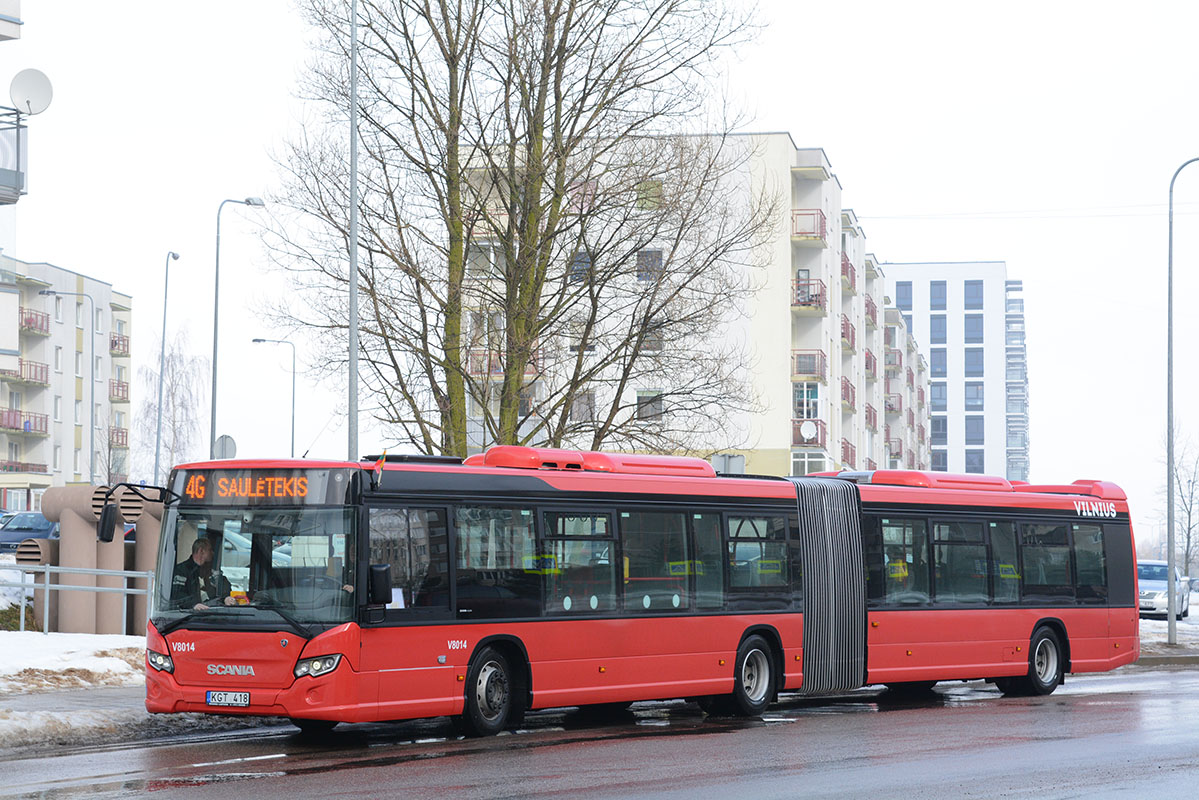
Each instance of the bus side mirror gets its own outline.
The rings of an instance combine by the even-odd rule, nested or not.
[[[392,588],[390,564],[371,564],[369,568],[368,605],[377,606],[386,606],[392,602]]]
[[[118,514],[118,506],[114,503],[107,503],[102,508],[97,525],[97,540],[107,543],[113,541]]]

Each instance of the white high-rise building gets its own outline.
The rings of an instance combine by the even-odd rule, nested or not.
[[[956,473],[984,473],[1028,480],[1028,393],[1021,282],[1007,280],[1006,263],[998,261],[981,262],[913,263],[885,264],[889,293],[910,328],[928,347],[931,469]]]

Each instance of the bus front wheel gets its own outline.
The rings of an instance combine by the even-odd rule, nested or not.
[[[776,678],[775,662],[772,649],[765,639],[756,634],[747,638],[738,649],[735,663],[734,690],[731,698],[734,712],[742,716],[757,716],[763,713],[774,698]]]
[[[462,731],[469,736],[485,736],[494,735],[505,729],[513,712],[515,703],[511,667],[505,655],[495,648],[486,647],[476,655],[469,668],[466,683],[465,710],[459,721]]]

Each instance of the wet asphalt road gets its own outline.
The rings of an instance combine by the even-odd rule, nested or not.
[[[384,725],[342,726],[321,741],[306,741],[287,725],[129,745],[62,750],[0,762],[0,796],[54,798],[143,796],[221,798],[369,797],[457,798],[790,797],[956,798],[1031,797],[1045,798],[1193,796],[1199,784],[1199,672],[1131,670],[1072,678],[1051,697],[1005,698],[983,683],[946,684],[919,700],[898,700],[868,689],[849,697],[817,699],[786,696],[759,721],[705,718],[695,705],[645,702],[610,720],[575,712],[532,713],[522,731],[484,740],[458,740],[446,720]]]

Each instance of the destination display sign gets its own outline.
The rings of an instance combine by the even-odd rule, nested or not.
[[[352,502],[350,495],[352,469],[220,469],[214,470],[179,470],[174,475],[173,490],[182,497],[182,503],[189,505],[316,505],[343,504]]]

